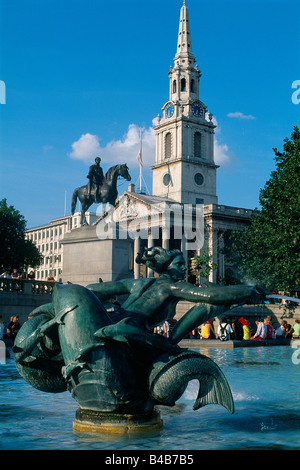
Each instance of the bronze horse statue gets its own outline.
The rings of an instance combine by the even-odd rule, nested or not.
[[[88,184],[77,188],[74,191],[72,197],[71,213],[74,215],[77,199],[78,198],[81,203],[81,219],[80,221],[81,225],[87,225],[85,213],[93,203],[103,203],[103,213],[107,202],[114,206],[118,195],[117,186],[117,180],[119,176],[130,182],[131,178],[127,164],[119,164],[110,168],[105,175],[102,184],[99,188],[99,190],[93,188],[89,195]]]

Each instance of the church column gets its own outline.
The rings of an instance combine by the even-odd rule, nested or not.
[[[152,235],[151,229],[149,229],[148,234],[148,242],[147,247],[150,248],[155,245],[154,244],[154,243]],[[153,277],[154,275],[154,273],[152,269],[151,268],[147,268],[147,277]]]
[[[134,239],[134,277],[135,279],[139,279],[140,277],[140,265],[135,261],[137,255],[139,251],[140,253],[140,237],[138,237]]]
[[[186,245],[187,241],[184,233],[182,234],[181,251],[182,251],[185,262],[186,268],[187,268],[186,275],[186,280],[185,278],[186,282],[188,278],[188,252],[186,248]]]
[[[162,248],[169,250],[169,244],[170,240],[169,239],[169,234],[170,236],[169,230],[163,227],[162,230]]]
[[[212,263],[217,265],[218,261],[218,257],[217,253],[218,249],[218,243],[217,230],[213,228],[211,228],[209,232],[209,240],[208,244],[209,254],[212,255]],[[210,273],[209,278],[209,282],[216,283],[217,281],[217,270],[212,270]]]
[[[223,253],[224,247],[224,232],[219,231],[218,241],[219,239],[218,248],[218,265],[219,277],[223,279],[224,279],[225,275],[225,257]]]

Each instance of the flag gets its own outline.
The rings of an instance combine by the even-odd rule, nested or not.
[[[142,131],[140,131],[140,147],[137,157],[137,159],[141,168],[143,168],[144,164],[143,166],[142,153]]]

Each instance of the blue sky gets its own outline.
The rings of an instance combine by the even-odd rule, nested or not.
[[[176,51],[181,0],[154,0],[147,2],[135,0],[116,0],[112,2],[97,0],[0,0],[0,79],[6,84],[6,104],[0,104],[0,198],[4,197],[26,217],[28,227],[40,225],[64,214],[65,196],[67,191],[67,213],[70,213],[71,194],[75,188],[87,183],[86,175],[94,157],[101,154],[103,170],[119,162],[128,162],[133,182],[137,182],[139,173],[136,157],[139,147],[139,129],[143,128],[144,179],[151,192],[152,173],[150,167],[154,162],[153,121],[168,98],[169,83],[168,72]],[[289,0],[186,0],[190,17],[192,48],[202,74],[200,85],[200,98],[213,114],[218,125],[216,132],[216,160],[220,165],[217,178],[217,189],[220,204],[252,208],[257,207],[259,191],[264,185],[274,167],[273,146],[282,149],[283,139],[291,134],[294,125],[300,125],[300,105],[292,103],[292,83],[300,78],[300,39],[299,30],[300,2]],[[127,183],[120,181],[119,194],[127,188]]]

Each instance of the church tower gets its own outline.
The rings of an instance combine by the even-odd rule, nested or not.
[[[153,172],[153,195],[170,198],[184,204],[206,204],[217,203],[216,186],[216,171],[218,167],[214,162],[214,126],[211,113],[207,116],[207,108],[199,98],[199,83],[201,74],[192,51],[189,16],[187,7],[184,0],[180,15],[177,50],[174,60],[174,66],[169,69],[169,99],[162,108],[163,116],[158,115],[158,122],[154,129],[156,134],[156,151],[155,164],[152,168]]]

